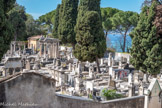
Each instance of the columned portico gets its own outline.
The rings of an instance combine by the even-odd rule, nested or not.
[[[48,53],[49,58],[59,58],[59,42],[61,42],[57,39],[51,38],[45,37],[47,38],[43,37],[42,38],[41,37],[39,41],[40,43],[40,57],[44,57],[44,59],[47,55]],[[43,47],[44,45],[44,49]]]

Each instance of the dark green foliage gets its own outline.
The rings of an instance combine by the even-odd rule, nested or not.
[[[79,10],[78,17],[80,17],[84,16],[84,14],[88,11],[96,11],[100,14],[98,15],[101,15],[100,4],[100,0],[80,0]]]
[[[142,10],[142,11],[140,15],[140,19],[137,26],[130,34],[130,35],[132,39],[132,43],[131,54],[133,58],[132,57],[131,62],[135,67],[136,69],[140,69],[141,71],[146,72],[147,70],[147,68],[145,64],[144,65],[144,61],[145,61],[147,57],[146,53],[146,49],[143,47],[142,42],[143,41],[145,41],[146,40],[148,36],[148,32],[150,32],[146,29],[147,25],[147,13],[148,7],[144,7]]]
[[[131,34],[130,34],[132,38],[132,46],[131,53],[132,57],[133,57],[131,61],[135,68],[140,70],[145,73],[156,74],[160,73],[160,69],[162,65],[162,41],[161,37],[157,35],[157,30],[154,24],[153,23],[155,19],[155,15],[156,13],[155,9],[157,5],[157,2],[153,2],[151,6],[152,7],[146,7],[148,6],[143,7],[142,11],[140,15],[140,19],[138,24],[137,26]]]
[[[60,9],[60,13],[59,11],[60,15],[59,28],[59,39],[60,39],[62,43],[66,44],[67,43],[71,43],[73,46],[76,42],[75,39],[75,35],[74,28],[76,24],[77,12],[78,4],[78,0],[62,0],[62,3]]]
[[[81,19],[87,11],[97,11],[101,17],[100,3],[100,0],[80,0],[79,11],[78,12],[78,16],[76,28],[77,30],[77,27],[79,24],[81,20]]]
[[[0,60],[1,60],[4,53],[6,53],[6,52],[8,49],[11,41],[13,37],[13,29],[11,24],[9,20],[8,21],[8,17],[7,13],[13,8],[15,1],[16,0],[0,0]]]
[[[60,37],[61,33],[61,31],[62,27],[61,29],[62,23],[61,25],[63,14],[63,2],[65,1],[62,0],[62,2],[60,6],[59,13],[59,19],[58,32],[57,30],[58,34],[59,40],[61,36]]]
[[[79,11],[76,28],[75,27],[76,34],[76,38],[77,44],[76,44],[74,53],[75,57],[79,59],[81,61],[87,61],[92,62],[96,60],[99,61],[96,59],[103,57],[106,50],[106,39],[104,36],[104,34],[102,26],[100,11],[100,0],[81,0],[80,3],[79,7]]]
[[[3,1],[3,7],[1,4],[1,6],[4,10],[5,13],[7,13],[14,7],[15,1],[16,0],[1,0],[2,3]]]
[[[76,38],[77,44],[76,44],[74,53],[76,58],[77,58],[81,61],[87,61],[92,62],[96,60],[96,57],[100,58],[103,57],[104,54],[106,49],[106,42],[103,31],[101,23],[99,14],[95,11],[88,11],[90,12],[86,12],[86,13],[83,18],[82,18],[78,29],[76,29],[77,35],[76,33]]]
[[[120,94],[118,94],[117,95],[116,90],[111,90],[103,89],[102,91],[102,95],[108,100],[116,99],[121,98],[125,97],[124,96]]]
[[[54,22],[53,33],[54,38],[58,38],[58,34],[59,20],[59,16],[60,4],[57,6]]]
[[[20,15],[23,20],[26,21],[27,19],[26,12],[25,11],[25,7],[20,5],[16,3],[14,6],[14,7],[9,13],[9,14],[16,11],[19,12]]]
[[[25,22],[27,18],[26,17],[25,12],[25,8],[22,6],[17,5],[19,4],[15,4],[15,6],[9,13],[9,19],[13,26],[14,34],[14,40],[16,41],[20,40],[19,41],[27,40],[26,29],[26,27]]]

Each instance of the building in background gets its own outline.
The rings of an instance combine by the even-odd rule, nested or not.
[[[39,44],[39,40],[41,37],[41,35],[36,35],[38,36],[33,36],[28,38],[28,48],[34,50],[32,51],[37,52],[39,49],[40,45]]]

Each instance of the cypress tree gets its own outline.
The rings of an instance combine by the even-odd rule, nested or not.
[[[77,24],[75,29],[76,33],[76,39],[77,43],[75,46],[74,54],[76,58],[83,62],[87,61],[91,62],[96,61],[97,63],[98,71],[100,72],[99,64],[97,59],[103,57],[106,50],[106,39],[104,36],[104,34],[102,26],[100,7],[100,0],[81,0],[80,3],[79,8],[79,12],[77,20]]]
[[[147,51],[146,53],[148,57],[144,63],[147,67],[147,72],[151,74],[155,75],[160,73],[160,69],[162,69],[162,34],[158,34],[159,30],[158,32],[158,29],[154,23],[156,19],[155,16],[156,18],[156,12],[159,12],[155,10],[157,9],[156,8],[158,4],[158,1],[155,2],[155,0],[150,8],[148,18],[148,23],[150,22],[154,22],[149,25],[152,27],[148,36],[147,41],[146,39],[147,45]]]
[[[76,0],[62,0],[62,3],[60,9],[61,7],[60,11],[60,15],[59,28],[59,38],[63,44],[69,43],[73,45],[71,46],[74,46],[76,42],[75,39],[75,35],[74,28],[76,24],[77,13],[78,3],[80,1]]]
[[[6,53],[6,52],[8,49],[11,41],[13,37],[13,29],[11,23],[9,22],[7,13],[11,10],[15,3],[15,0],[0,0],[0,60],[1,60],[4,53]]]
[[[8,13],[9,15],[9,20],[13,26],[14,34],[14,41],[22,41],[27,40],[28,36],[27,38],[26,27],[25,22],[27,19],[27,17],[25,12],[25,8],[24,7],[19,5],[17,3],[13,6],[15,7]]]
[[[55,15],[54,23],[53,34],[54,38],[58,38],[58,32],[59,20],[59,16],[60,4],[58,4],[57,7]]]
[[[157,35],[157,29],[154,23],[156,12],[155,10],[157,5],[157,2],[153,2],[151,6],[152,7],[144,6],[140,15],[140,19],[138,24],[137,26],[130,35],[132,38],[132,46],[131,51],[132,59],[131,61],[135,68],[140,70],[145,73],[156,74],[157,74],[161,71],[160,70],[162,63],[162,39],[161,37]]]

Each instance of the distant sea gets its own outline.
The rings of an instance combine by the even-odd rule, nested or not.
[[[121,48],[120,47],[120,42],[124,43],[123,42],[123,39],[121,35],[119,34],[110,34],[106,37],[108,37],[111,43],[110,45],[108,40],[107,43],[107,47],[111,47],[115,48],[117,52],[122,52]],[[126,43],[126,47],[131,48],[132,42],[132,40],[130,36],[128,34],[127,36]]]

